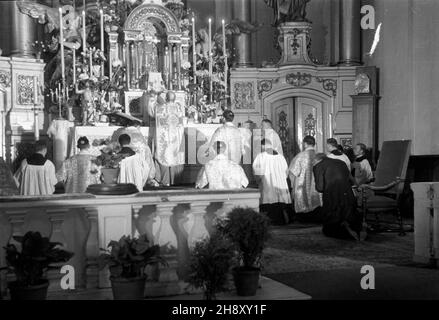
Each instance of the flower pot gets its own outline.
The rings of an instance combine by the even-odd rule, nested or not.
[[[112,285],[113,298],[116,300],[142,300],[144,297],[144,293],[145,287],[146,277],[127,278],[123,278],[109,277]]]
[[[119,173],[119,169],[117,168],[102,168],[101,170],[103,182],[105,184],[117,184],[118,177]]]
[[[238,296],[252,296],[256,295],[256,292],[259,284],[260,270],[259,268],[240,267],[233,270],[233,275],[235,286]]]
[[[11,300],[46,300],[49,283],[48,280],[41,280],[41,283],[37,285],[24,287],[17,282],[16,281],[8,283],[8,287],[10,292]]]

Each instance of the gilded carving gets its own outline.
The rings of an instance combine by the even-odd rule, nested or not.
[[[236,109],[255,109],[255,94],[253,84],[252,82],[238,82],[234,84],[234,86],[233,103]]]
[[[261,99],[263,95],[264,92],[269,92],[272,90],[273,84],[273,80],[259,80],[257,86],[258,91],[258,95],[259,99]]]
[[[316,127],[317,121],[312,113],[310,113],[306,118],[304,121],[304,135],[316,137]]]
[[[287,75],[286,78],[286,82],[294,87],[302,87],[307,85],[311,83],[312,79],[312,75],[310,74],[303,73],[305,74],[303,74],[299,72],[297,73],[292,73]]]
[[[34,80],[35,80],[33,76],[19,75],[18,74],[17,89],[17,103],[20,105],[33,105],[34,101],[33,102],[34,94]]]
[[[333,79],[325,79],[318,77],[316,77],[316,81],[320,83],[322,83],[323,89],[327,91],[331,91],[333,96],[336,96],[337,92],[337,81]]]
[[[4,86],[5,87],[10,87],[11,83],[11,76],[10,72],[4,71],[0,71],[0,84]]]
[[[162,6],[153,4],[146,4],[140,6],[133,10],[133,11],[128,18],[125,25],[125,30],[145,30],[149,22],[149,18],[159,19],[164,23],[168,32],[180,33],[180,27],[177,19],[173,13],[168,9]]]

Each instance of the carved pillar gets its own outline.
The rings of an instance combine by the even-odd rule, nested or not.
[[[170,250],[175,250],[177,247],[177,240],[176,235],[171,225],[171,217],[173,214],[173,210],[177,203],[162,203],[157,205],[156,214],[160,219],[160,227],[158,232],[156,244],[160,245],[160,246]]]
[[[16,3],[24,1],[1,1],[0,6],[0,15],[1,21],[0,34],[0,45],[4,50],[4,54],[16,57],[29,58],[34,58],[32,45],[37,39],[38,26],[34,20],[26,15],[21,13]],[[35,0],[31,1],[29,2],[36,2]]]
[[[205,238],[209,236],[208,230],[207,229],[205,223],[206,210],[210,203],[208,202],[199,202],[191,204],[191,213],[193,217],[193,224],[192,228],[189,233],[188,242],[189,248],[193,248],[196,242]]]
[[[114,61],[119,59],[119,55],[118,38],[118,33],[116,32],[110,32],[109,35],[110,50],[109,51],[109,76],[111,80],[113,73],[113,68],[112,66]]]
[[[339,65],[352,66],[361,65],[361,31],[360,27],[361,13],[361,1],[355,0],[340,0],[340,52]]]
[[[243,33],[239,35],[233,35],[233,44],[235,57],[234,66],[237,67],[248,67],[252,65],[251,58],[251,34]],[[233,18],[244,21],[250,23],[251,21],[251,0],[233,0]]]

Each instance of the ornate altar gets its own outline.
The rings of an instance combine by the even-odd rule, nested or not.
[[[185,98],[182,90],[189,82],[181,73],[181,66],[184,61],[188,61],[189,41],[189,35],[183,33],[180,27],[180,20],[178,8],[173,12],[158,1],[154,3],[146,3],[135,8],[128,17],[124,25],[123,43],[119,43],[118,33],[110,33],[110,61],[121,60],[126,67],[125,111],[140,118],[144,118],[144,112],[139,105],[139,98],[143,96],[145,91],[151,91],[160,92],[164,90],[172,90],[179,92],[178,96],[181,103],[185,104]]]

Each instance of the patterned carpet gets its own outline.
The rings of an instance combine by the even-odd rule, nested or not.
[[[350,241],[327,238],[322,234],[320,226],[315,225],[293,224],[294,225],[273,228],[271,238],[265,251],[264,262],[264,274],[271,274],[293,272],[328,270],[361,266],[365,264],[382,265],[396,265],[403,266],[412,265],[413,245],[413,232],[402,237],[394,233],[371,234],[365,242]]]

